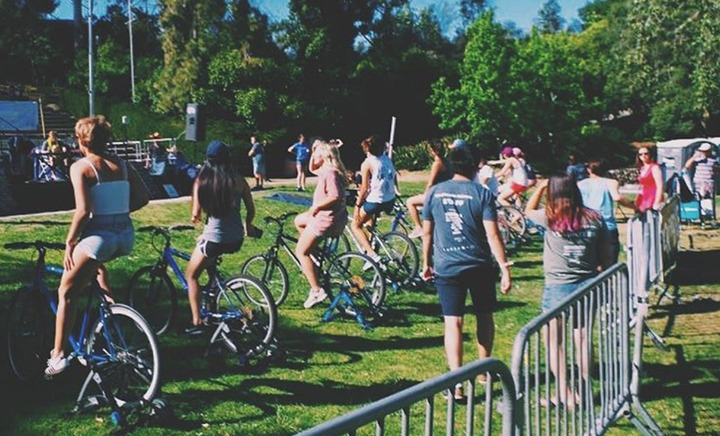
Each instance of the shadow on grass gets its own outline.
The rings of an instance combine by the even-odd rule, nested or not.
[[[720,264],[720,250],[713,250],[709,251],[682,251],[678,253],[678,267],[674,274],[674,284],[679,286],[702,285],[710,285],[720,283],[720,268],[714,267]]]

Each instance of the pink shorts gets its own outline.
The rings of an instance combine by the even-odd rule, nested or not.
[[[345,226],[347,223],[347,214],[331,217],[320,211],[317,215],[309,219],[306,229],[310,230],[312,233],[319,237],[338,237],[344,230]]]

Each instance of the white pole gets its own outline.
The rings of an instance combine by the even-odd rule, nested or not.
[[[94,115],[94,94],[93,71],[93,35],[92,28],[93,6],[93,0],[88,0],[89,7],[88,8],[88,63],[89,61],[88,70],[88,83],[89,105],[89,115],[92,116]]]
[[[392,115],[391,122],[391,128],[390,132],[389,143],[388,152],[390,159],[392,159],[393,151],[394,138],[395,134],[396,121],[396,117]]]
[[[133,20],[132,5],[132,0],[128,0],[128,15],[129,19],[128,23],[129,29],[129,37],[130,59],[131,88],[132,101],[135,102],[135,88],[134,65],[134,60],[133,37],[132,24]]]

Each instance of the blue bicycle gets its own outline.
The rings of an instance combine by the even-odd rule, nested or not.
[[[72,350],[68,357],[79,362],[90,370],[76,401],[76,412],[87,407],[86,401],[95,406],[107,404],[111,407],[113,421],[121,423],[129,411],[149,404],[158,392],[160,384],[160,355],[155,335],[143,317],[131,307],[121,304],[110,304],[98,284],[94,282],[89,288],[80,328],[70,335],[69,340]],[[45,263],[47,249],[65,250],[65,245],[37,241],[10,243],[3,245],[8,250],[34,249],[38,252],[33,281],[17,291],[13,297],[9,310],[7,332],[8,355],[11,369],[15,376],[22,380],[36,380],[42,378],[46,360],[52,347],[54,327],[52,322],[57,311],[57,297],[45,284],[45,274],[62,275],[63,268]],[[91,385],[99,388],[99,395],[89,396]]]
[[[238,275],[226,280],[218,269],[221,257],[214,259],[207,268],[208,282],[202,286],[201,318],[206,319],[213,332],[210,341],[210,345],[220,344],[236,354],[241,364],[246,363],[248,358],[258,357],[263,353],[271,354],[276,345],[275,334],[277,323],[277,311],[275,302],[271,294],[259,280],[245,275]],[[168,274],[168,267],[186,292],[188,288],[186,279],[175,258],[190,260],[190,255],[174,248],[171,243],[171,231],[195,230],[193,226],[180,225],[167,228],[151,226],[138,229],[138,232],[150,232],[153,236],[153,247],[161,254],[155,264],[142,267],[132,277],[128,286],[129,304],[145,316],[151,326],[157,334],[165,333],[172,325],[177,309],[177,297],[175,287]],[[162,247],[155,245],[157,237],[163,239]]]

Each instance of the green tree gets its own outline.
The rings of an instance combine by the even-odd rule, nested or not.
[[[559,4],[558,0],[547,0],[543,5],[538,13],[538,17],[535,21],[535,24],[540,31],[544,33],[553,33],[561,31],[565,23],[565,19],[561,15],[561,7]]]
[[[49,30],[42,19],[44,14],[53,13],[56,3],[52,0],[2,0],[0,4],[0,65],[0,80],[8,81],[28,82],[28,75],[34,83],[38,83],[45,80],[47,70],[55,59],[53,53]]]

